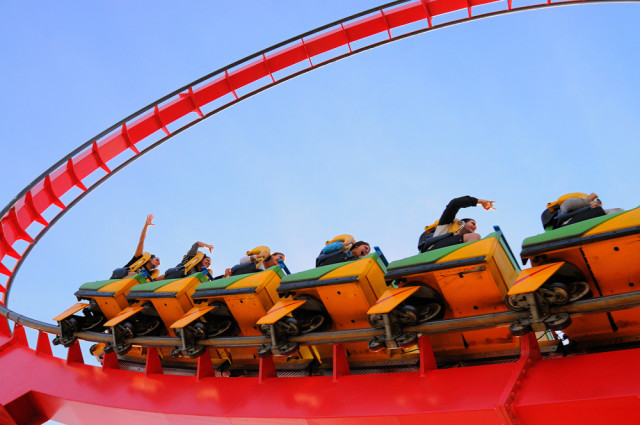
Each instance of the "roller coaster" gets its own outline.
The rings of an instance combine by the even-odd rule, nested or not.
[[[0,308],[0,424],[39,424],[51,419],[69,423],[336,423],[424,423],[539,424],[552,420],[574,423],[634,423],[640,411],[638,375],[631,366],[640,359],[637,343],[640,334],[639,291],[640,208],[586,219],[568,225],[550,224],[543,232],[524,240],[519,260],[532,266],[523,270],[500,228],[478,241],[429,250],[414,256],[389,262],[379,248],[355,261],[332,264],[290,274],[283,262],[264,271],[213,280],[206,270],[178,279],[151,281],[142,275],[85,283],[75,294],[79,302],[56,317],[56,325],[36,321],[6,308],[13,280],[29,253],[52,225],[96,187],[136,159],[198,122],[266,89],[317,68],[374,47],[461,22],[507,13],[586,2],[570,1],[515,7],[508,1],[504,10],[474,16],[474,8],[490,0],[401,0],[357,14],[277,44],[184,86],[110,127],[60,160],[19,193],[0,213],[0,274],[5,275]],[[86,365],[77,339],[96,342],[90,353],[100,359],[101,367]],[[466,9],[468,17],[434,25],[433,18]],[[69,350],[65,360],[53,356],[48,334]],[[39,330],[36,348],[28,347],[24,326]],[[354,49],[351,44],[382,33],[388,37]],[[402,26],[423,22],[423,29],[393,35]],[[81,191],[67,206],[59,199],[74,187]],[[41,214],[53,204],[61,211],[47,222]],[[193,119],[172,132],[170,125],[185,116]],[[35,237],[26,231],[33,222],[44,227]],[[105,175],[89,185],[84,181],[99,169]],[[237,91],[257,82],[263,85],[242,96]],[[346,45],[348,51],[327,59],[326,54]],[[11,270],[1,262],[7,256],[18,260]],[[231,97],[223,105],[209,111],[211,103]],[[20,254],[14,247],[17,242],[28,247]]]

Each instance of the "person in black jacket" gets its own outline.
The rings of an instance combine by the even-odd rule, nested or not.
[[[477,241],[482,237],[476,232],[477,224],[475,220],[471,218],[465,218],[461,220],[456,219],[456,215],[461,208],[465,208],[480,205],[486,210],[495,210],[493,205],[495,201],[490,201],[469,196],[463,196],[451,200],[445,209],[432,232],[425,231],[420,238],[418,247],[421,252],[467,242]]]

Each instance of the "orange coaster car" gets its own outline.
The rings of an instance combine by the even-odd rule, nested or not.
[[[540,318],[544,318],[546,303],[561,304],[590,296],[598,297],[635,291],[640,287],[640,208],[590,219],[546,232],[524,240],[521,256],[524,263],[530,260],[533,267],[530,278],[520,280],[509,292],[508,304],[515,309],[526,309],[527,298],[538,300],[534,304]],[[575,341],[590,344],[614,343],[635,340],[640,328],[640,310],[635,309],[570,317],[563,332]],[[519,327],[529,330],[532,323],[521,322]]]
[[[262,346],[258,351],[259,356],[279,355],[286,356],[298,350],[298,343],[288,340],[288,336],[293,336],[326,330],[345,330],[369,328],[366,312],[387,288],[384,278],[387,262],[378,250],[358,260],[327,265],[287,276],[283,278],[276,292],[284,299],[274,305],[265,316],[257,322],[261,331],[272,339],[271,343]],[[374,356],[369,351],[365,342],[345,343],[350,363],[355,363],[374,360],[388,360],[388,356]],[[315,346],[314,349],[320,360],[331,356],[331,346]]]
[[[477,241],[440,248],[390,263],[385,278],[393,283],[393,287],[385,292],[368,312],[369,321],[373,327],[386,329],[385,335],[373,338],[369,343],[369,348],[373,351],[402,348],[417,342],[417,334],[402,331],[405,326],[419,324],[430,320],[466,317],[507,311],[504,300],[510,287],[520,270],[513,254],[500,229],[495,227],[496,231]],[[493,352],[504,352],[518,349],[519,343],[506,328],[480,330],[429,335],[433,350],[438,354],[451,357],[481,357]]]

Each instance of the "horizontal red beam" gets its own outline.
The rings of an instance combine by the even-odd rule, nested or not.
[[[242,377],[224,378],[205,373],[198,376],[182,376],[163,374],[158,364],[150,363],[146,373],[120,370],[111,358],[109,367],[101,368],[83,364],[77,348],[71,349],[67,361],[50,356],[43,339],[39,338],[37,352],[26,346],[26,340],[19,336],[0,346],[0,381],[11,385],[0,385],[0,403],[13,418],[24,418],[25,412],[71,425],[89,423],[97,425],[119,423],[153,424],[158,423],[179,424],[187,422],[192,425],[209,423],[228,424],[246,423],[323,424],[446,424],[467,423],[496,425],[506,423],[535,424],[548,422],[550,418],[562,423],[599,424],[606,423],[635,424],[640,411],[640,372],[636,366],[640,360],[640,349],[538,360],[445,369],[428,369],[416,372],[352,375],[343,371],[332,376],[287,378],[275,377],[270,372],[255,378]]]

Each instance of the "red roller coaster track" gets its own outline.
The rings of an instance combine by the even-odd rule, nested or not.
[[[449,369],[436,369],[426,336],[421,339],[421,371],[351,376],[341,345],[334,345],[334,377],[277,378],[271,361],[262,360],[259,378],[215,378],[210,364],[200,361],[196,376],[165,375],[152,347],[144,373],[120,370],[117,359],[107,355],[102,368],[84,365],[78,344],[70,348],[66,361],[53,357],[47,335],[41,331],[36,350],[29,348],[21,324],[16,324],[12,332],[6,319],[0,317],[0,424],[39,424],[51,418],[70,424],[90,423],[259,423],[324,424],[427,423],[530,424],[560,421],[575,423],[635,423],[640,412],[638,374],[634,368],[616,368],[622,364],[635,364],[640,358],[640,350],[636,349],[542,360],[535,339],[523,337],[521,358],[516,362]],[[96,136],[56,163],[24,189],[2,210],[0,224],[0,273],[7,278],[0,286],[1,304],[6,307],[13,279],[32,248],[61,216],[106,179],[147,152],[191,126],[236,103],[273,86],[324,65],[377,46],[439,28],[489,16],[546,7],[590,2],[573,0],[515,8],[509,0],[504,10],[474,16],[474,7],[494,0],[401,0],[337,21],[259,52],[186,85],[128,117]],[[468,10],[468,17],[435,25],[431,19],[457,10]],[[81,193],[65,206],[59,199],[75,186]],[[53,205],[61,211],[48,223],[41,214]],[[169,130],[171,124],[188,115],[192,120],[178,129]],[[89,186],[84,180],[100,169],[105,175]],[[45,227],[34,237],[26,230],[35,221]],[[421,30],[402,32],[403,25],[423,22]],[[2,263],[7,256],[19,260],[11,270]],[[386,33],[387,39],[366,44],[368,37]],[[18,240],[28,244],[22,253],[13,248]],[[250,85],[259,87],[243,95],[238,91]],[[118,161],[119,156],[129,149],[134,156]],[[352,48],[355,41],[364,47]],[[206,111],[216,101],[217,108]],[[348,52],[337,51],[346,45]]]

